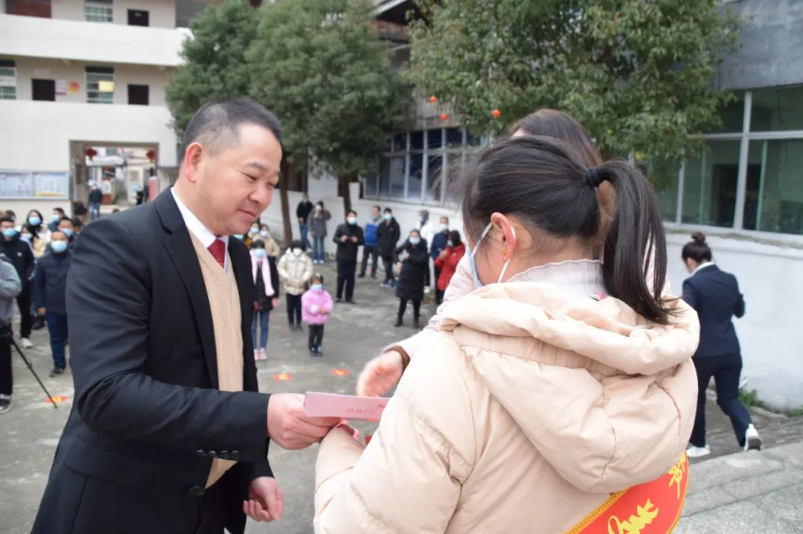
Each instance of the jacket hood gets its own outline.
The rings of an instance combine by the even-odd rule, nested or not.
[[[562,446],[571,450],[584,449],[591,456],[600,445],[589,439],[601,427],[611,430],[603,415],[591,417],[595,407],[606,413],[621,402],[638,423],[660,425],[662,421],[649,422],[648,391],[661,390],[654,383],[672,375],[680,364],[689,362],[699,341],[699,325],[696,314],[681,298],[670,302],[674,315],[669,326],[651,324],[620,300],[610,297],[599,300],[570,293],[553,284],[521,282],[486,286],[457,301],[459,305],[445,306],[440,329],[453,332],[454,338],[490,392],[500,403],[539,450],[552,449],[558,456]]]

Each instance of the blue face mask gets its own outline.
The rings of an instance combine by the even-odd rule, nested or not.
[[[475,283],[478,288],[484,287],[478,276],[475,261],[476,252],[483,240],[489,232],[493,225],[492,222],[487,225],[482,234],[474,249],[470,251],[469,257],[469,261]],[[505,263],[499,276],[497,283],[501,283],[505,273],[512,258],[509,257]],[[511,232],[515,240],[516,237],[515,230],[511,225]]]
[[[254,257],[260,259],[260,258],[264,258],[266,255],[266,250],[264,249],[253,249],[251,252]]]
[[[454,244],[452,240],[448,240],[447,243],[447,247],[451,248],[454,247]]]
[[[12,239],[17,236],[18,231],[14,228],[7,228],[3,230],[3,235],[4,235],[6,239]]]
[[[72,237],[74,233],[75,232],[71,229],[59,229],[59,231],[63,232],[68,238],[68,239]]]
[[[323,285],[321,284],[313,284],[311,287],[312,290],[316,292],[321,292],[323,289]]]
[[[251,235],[255,235],[260,232],[258,227],[252,227],[249,232]]]
[[[416,237],[411,237],[409,240],[412,245],[418,245],[421,241],[421,239]]]
[[[54,253],[62,253],[66,251],[68,246],[68,243],[64,241],[52,241],[51,244],[51,249],[52,249]]]
[[[59,214],[55,214],[55,212],[52,216],[52,221],[56,223],[57,223],[60,221],[61,217]]]
[[[28,221],[30,225],[35,227],[40,225],[41,223],[41,218],[37,217],[29,217]]]
[[[235,238],[242,241],[244,239],[244,235],[242,234],[237,234],[232,236],[235,237]]]
[[[357,223],[357,219],[353,217],[351,217],[347,219],[348,224],[351,225],[356,225]]]
[[[383,215],[385,221],[389,221],[393,218],[392,214],[388,213],[385,213],[384,216]]]

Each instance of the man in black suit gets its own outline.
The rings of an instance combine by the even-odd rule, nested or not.
[[[364,244],[364,234],[362,228],[357,225],[357,213],[351,210],[347,215],[347,222],[337,227],[333,240],[337,245],[336,259],[338,266],[337,295],[337,302],[342,302],[344,285],[346,302],[354,304],[353,297],[357,260],[359,248]]]
[[[147,534],[244,533],[246,514],[258,522],[279,519],[283,498],[266,459],[269,438],[287,449],[299,449],[319,440],[337,421],[303,416],[303,396],[259,394],[250,332],[253,285],[249,253],[240,241],[227,236],[246,233],[259,214],[269,205],[278,180],[282,154],[279,121],[267,110],[253,101],[243,99],[205,104],[190,121],[183,139],[183,159],[177,184],[150,203],[94,222],[86,228],[75,250],[68,282],[67,301],[76,399],[56,453],[50,477],[33,530],[35,534],[87,533]],[[225,303],[237,319],[222,320],[218,304]],[[217,350],[234,345],[242,350]]]

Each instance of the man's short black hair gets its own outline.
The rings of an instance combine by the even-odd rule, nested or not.
[[[74,227],[75,224],[73,220],[69,217],[63,216],[65,217],[60,218],[59,223],[59,224],[66,221],[71,223]]]
[[[53,210],[64,216],[65,213],[63,209],[59,207],[57,207]]]
[[[271,132],[281,143],[282,129],[279,119],[270,111],[260,104],[249,98],[238,98],[240,99],[211,101],[203,105],[196,112],[188,124],[182,139],[182,146],[180,156],[182,160],[189,145],[195,142],[200,142],[208,149],[212,151],[218,150],[223,145],[231,145],[233,141],[238,139],[240,126],[244,124],[254,124],[263,127]]]
[[[7,216],[0,217],[0,223],[5,222],[9,222],[13,224],[15,224],[15,219],[12,218],[12,217],[5,215]]]

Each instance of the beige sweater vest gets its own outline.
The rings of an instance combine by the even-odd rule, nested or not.
[[[243,390],[243,352],[241,304],[236,280],[231,264],[231,258],[228,256],[228,268],[225,272],[212,255],[190,231],[191,238],[198,257],[209,301],[212,316],[218,372],[219,391],[235,392]],[[208,488],[217,482],[236,462],[217,458],[213,460],[206,486]]]

